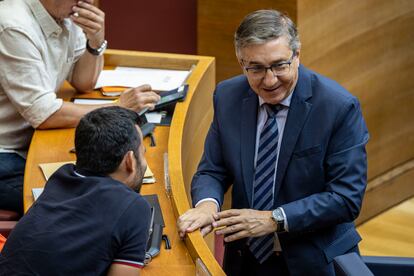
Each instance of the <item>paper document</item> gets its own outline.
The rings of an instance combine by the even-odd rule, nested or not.
[[[35,202],[41,194],[43,192],[44,188],[32,188],[32,192]]]
[[[101,87],[101,93],[105,96],[113,97],[120,96],[122,92],[130,88],[124,87],[120,87],[104,86],[106,87]]]
[[[113,70],[103,70],[100,75],[96,84],[95,88],[108,87],[136,87],[145,84],[151,85],[152,89],[158,91],[167,91],[175,89],[184,83],[191,72],[191,70],[176,70],[156,69],[132,67],[118,67]]]
[[[73,102],[73,103],[77,104],[92,105],[96,105],[103,104],[112,103],[116,100],[102,99],[89,99],[79,98],[75,98]]]
[[[145,117],[146,117],[148,123],[158,124],[162,122],[161,121],[163,117],[164,114],[160,112],[148,112],[150,113],[145,113]]]
[[[46,163],[39,164],[39,166],[41,169],[46,180],[48,180],[52,174],[56,171],[62,166],[66,164],[74,164],[77,162],[75,161],[68,161],[64,162]]]

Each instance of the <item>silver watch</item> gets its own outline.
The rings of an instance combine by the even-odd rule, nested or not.
[[[275,221],[277,225],[277,229],[276,232],[284,232],[285,230],[284,224],[285,220],[285,218],[281,209],[279,208],[272,210],[272,217],[274,221]]]
[[[107,47],[108,43],[106,40],[104,40],[100,47],[96,49],[92,48],[89,44],[89,39],[86,44],[86,48],[88,52],[92,54],[92,55],[99,56],[103,54]]]

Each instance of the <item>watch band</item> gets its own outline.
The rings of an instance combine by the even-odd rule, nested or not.
[[[89,44],[89,40],[87,40],[86,45],[86,47],[87,51],[93,55],[98,56],[102,55],[105,50],[107,47],[107,40],[104,40],[100,47],[96,49],[92,48]]]

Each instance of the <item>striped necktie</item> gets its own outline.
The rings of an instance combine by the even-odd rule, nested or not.
[[[265,105],[268,117],[262,129],[259,140],[256,163],[253,188],[253,209],[260,210],[270,210],[273,208],[274,190],[274,180],[276,167],[278,138],[278,128],[276,118],[277,112],[281,109],[280,105]],[[258,261],[262,263],[272,254],[274,245],[274,234],[269,234],[267,235],[250,239],[249,248]]]

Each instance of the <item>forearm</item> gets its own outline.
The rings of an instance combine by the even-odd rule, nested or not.
[[[204,202],[199,202],[195,208],[199,208],[201,211],[201,209],[206,210],[207,213],[212,214],[217,213],[219,211],[219,207],[216,202],[212,201],[202,201]]]
[[[77,90],[85,92],[86,91],[93,90],[94,88],[100,73],[102,71],[104,62],[103,56],[95,56],[91,54],[87,51],[85,52],[75,65],[72,77],[71,83]]]
[[[207,198],[211,198],[217,201],[217,205],[220,206],[222,205],[224,199],[224,195],[226,191],[226,186],[225,188],[223,182],[218,181],[215,177],[211,176],[212,175],[196,173],[193,178],[191,186],[192,205],[196,207],[196,204],[202,200]]]
[[[289,224],[289,232],[302,232],[313,231],[321,228],[328,227],[332,225],[352,221],[356,218],[355,214],[351,213],[347,207],[346,201],[339,195],[332,192],[324,192],[309,196],[305,198],[285,204],[281,206],[285,212],[287,220]]]
[[[104,28],[105,22],[105,13],[93,5],[94,1],[92,0],[85,0],[83,1],[79,1],[72,9],[74,13],[77,13],[77,16],[71,15],[72,21],[82,29],[88,41],[88,44],[91,48],[96,49],[100,47],[105,40],[105,32]],[[97,56],[93,55],[87,51],[86,51],[76,64],[73,72],[71,84],[80,91],[88,91],[93,89],[100,73],[103,67],[103,56]]]
[[[79,105],[68,102],[63,102],[62,107],[54,113],[41,124],[37,128],[40,129],[67,128],[76,127],[82,117],[89,112],[98,108],[106,106],[110,106],[114,104],[100,105]]]
[[[121,275],[126,276],[138,276],[140,275],[140,271],[141,269],[134,267],[131,266],[114,263],[109,268],[107,276],[117,276]]]

